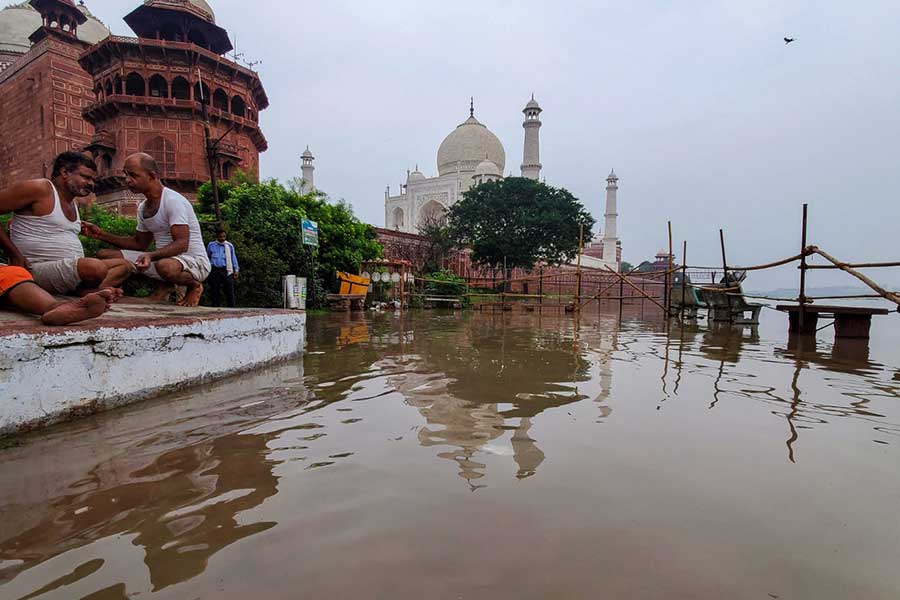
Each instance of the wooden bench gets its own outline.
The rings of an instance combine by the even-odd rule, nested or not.
[[[364,310],[364,306],[366,294],[328,294],[326,297],[329,309],[333,312],[341,312],[360,311]]]
[[[452,309],[461,309],[462,305],[460,300],[457,298],[447,298],[429,297],[425,297],[424,301],[426,308],[434,308],[434,304],[450,304]]]
[[[856,338],[869,338],[870,334],[871,321],[872,315],[888,315],[889,311],[883,308],[812,305],[806,305],[803,309],[803,326],[801,331],[799,315],[802,308],[798,305],[778,305],[775,309],[789,313],[789,332],[805,335],[814,335],[817,330],[818,317],[821,315],[834,317],[835,337]]]
[[[764,305],[757,303],[749,303],[744,299],[740,285],[733,283],[727,285],[721,284],[704,284],[703,295],[706,302],[710,321],[729,322],[740,325],[759,325],[759,313]],[[721,292],[713,288],[722,288]]]

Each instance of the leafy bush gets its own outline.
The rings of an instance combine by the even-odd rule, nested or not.
[[[466,292],[466,285],[465,280],[455,275],[452,271],[446,270],[442,270],[426,275],[425,290],[426,294],[430,294],[442,296],[463,296]]]
[[[375,229],[359,221],[353,214],[349,205],[343,202],[331,203],[324,194],[316,192],[304,195],[273,180],[255,184],[245,176],[239,175],[230,181],[220,183],[221,210],[230,241],[234,244],[241,268],[240,283],[236,288],[238,304],[242,306],[275,307],[282,305],[282,276],[291,273],[308,279],[308,306],[312,308],[324,306],[326,289],[335,287],[335,271],[357,272],[360,261],[381,257],[381,246],[377,243]],[[211,186],[205,183],[198,191],[197,212],[211,240],[215,223]],[[301,221],[305,218],[316,221],[319,227],[319,248],[302,244]]]

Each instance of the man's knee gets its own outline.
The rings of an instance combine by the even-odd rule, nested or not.
[[[155,263],[157,273],[159,274],[161,278],[167,281],[171,281],[178,277],[183,270],[183,267],[180,262],[175,259],[167,258],[168,259],[163,259]]]
[[[97,258],[102,260],[113,259],[122,259],[123,257],[121,250],[115,249],[102,249],[97,252]]]
[[[78,277],[84,281],[93,282],[102,281],[106,276],[108,272],[108,267],[102,260],[91,258],[84,258],[78,260],[77,266],[78,270]]]

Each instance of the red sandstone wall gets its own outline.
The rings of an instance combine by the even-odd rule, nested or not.
[[[38,44],[0,75],[0,189],[18,181],[50,175],[53,160],[58,153],[68,150],[80,149],[89,143],[94,130],[82,117],[82,108],[93,101],[92,81],[76,61],[81,47],[71,46],[49,37]]]

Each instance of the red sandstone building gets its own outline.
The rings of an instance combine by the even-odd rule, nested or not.
[[[166,184],[192,198],[198,186],[209,179],[201,101],[207,102],[212,140],[221,138],[216,159],[218,174],[226,179],[237,169],[257,175],[259,156],[268,146],[258,122],[259,114],[269,103],[258,74],[224,57],[232,48],[227,32],[216,24],[213,12],[204,0],[146,0],[124,18],[138,38],[114,36],[81,4],[76,6],[72,0],[32,0],[0,10],[0,188],[24,179],[48,176],[54,156],[65,150],[88,150],[97,157],[100,170],[96,202],[123,213],[133,213],[138,200],[125,189],[122,168],[126,156],[137,151],[147,152],[158,160]]]

